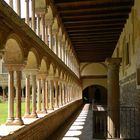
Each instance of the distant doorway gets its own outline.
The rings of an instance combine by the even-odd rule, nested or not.
[[[90,86],[84,89],[83,92],[83,101],[86,103],[90,103],[94,102],[98,104],[105,105],[107,105],[107,89],[105,87],[98,85],[94,85]]]

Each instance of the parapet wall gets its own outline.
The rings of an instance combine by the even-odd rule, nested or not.
[[[14,133],[2,138],[1,140],[47,140],[48,137],[60,126],[79,108],[82,104],[82,100],[78,100],[76,101],[71,103],[53,112],[38,120],[28,125],[27,125]]]

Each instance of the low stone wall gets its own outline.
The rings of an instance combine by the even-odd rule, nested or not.
[[[122,106],[128,110],[126,112],[125,110],[121,112],[121,135],[124,137],[136,137],[140,138],[140,106],[140,89],[137,89],[136,84],[136,73],[134,73],[128,76],[124,79],[120,81],[120,102],[121,106]]]
[[[4,140],[47,140],[48,137],[70,117],[82,104],[82,100],[78,100],[76,101],[71,103],[59,109],[54,112],[53,112],[38,120],[28,125],[17,131],[15,131],[15,133],[9,135],[1,139]]]

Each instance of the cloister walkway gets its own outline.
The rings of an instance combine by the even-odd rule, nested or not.
[[[49,140],[90,140],[94,139],[92,137],[93,132],[92,134],[93,127],[91,126],[93,126],[92,121],[93,118],[92,117],[93,113],[92,115],[92,109],[90,104],[86,104],[78,111],[80,112],[75,113],[72,118],[68,121],[62,126],[61,127],[58,131],[55,132],[57,133],[52,134],[54,135],[50,137]]]

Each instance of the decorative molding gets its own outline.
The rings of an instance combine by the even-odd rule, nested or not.
[[[106,79],[107,77],[107,75],[89,75],[85,76],[81,76],[81,79]]]

